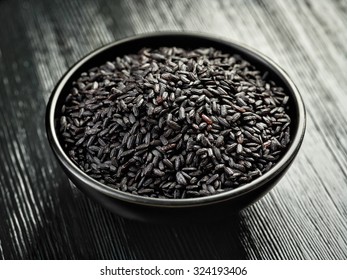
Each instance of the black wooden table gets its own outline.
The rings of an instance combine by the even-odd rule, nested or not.
[[[0,259],[347,259],[347,40],[347,1],[340,1],[272,1],[268,0],[248,1],[169,1],[129,1],[83,0],[17,1],[1,0],[0,5],[0,239]],[[69,187],[68,181],[55,159],[47,142],[44,124],[45,107],[52,89],[63,73],[77,60],[94,49],[112,41],[131,35],[159,30],[180,30],[205,32],[241,42],[253,47],[272,58],[286,70],[301,91],[307,108],[308,118],[307,131],[303,146],[295,162],[280,183],[259,202],[240,213],[236,219],[212,225],[204,224],[184,226],[150,225],[121,218],[110,213]]]

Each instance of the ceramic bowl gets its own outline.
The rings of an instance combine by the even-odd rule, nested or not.
[[[157,33],[136,36],[118,41],[107,45],[92,52],[73,65],[60,80],[53,91],[47,106],[46,119],[47,135],[52,149],[55,155],[70,181],[88,196],[98,202],[111,211],[117,214],[129,218],[149,222],[188,222],[209,221],[227,217],[236,213],[259,199],[269,191],[282,177],[287,171],[297,154],[303,140],[306,122],[304,105],[298,90],[290,78],[278,65],[262,54],[241,44],[207,35],[202,35],[186,33]],[[143,197],[116,190],[97,181],[86,174],[74,164],[63,150],[55,120],[59,117],[59,111],[70,88],[73,81],[78,78],[81,73],[93,67],[98,66],[118,56],[135,53],[144,47],[157,48],[163,46],[173,46],[187,48],[212,47],[231,54],[239,54],[262,71],[268,71],[270,78],[285,89],[290,96],[290,109],[289,114],[291,118],[291,141],[285,152],[276,165],[263,175],[248,183],[232,190],[205,197],[182,199],[164,199]]]

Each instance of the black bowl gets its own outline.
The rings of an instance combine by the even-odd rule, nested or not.
[[[76,63],[62,78],[54,89],[47,106],[46,119],[46,126],[49,142],[58,160],[71,182],[87,195],[115,213],[126,217],[144,221],[166,222],[197,221],[209,221],[230,216],[256,201],[269,191],[283,176],[293,161],[299,150],[304,136],[306,122],[304,105],[301,97],[294,84],[283,70],[268,58],[249,48],[236,43],[209,36],[186,33],[157,33],[132,37],[112,43],[94,51]],[[284,154],[274,167],[258,178],[233,190],[206,197],[183,199],[167,199],[149,198],[118,191],[95,180],[79,169],[69,158],[64,151],[60,142],[54,119],[59,119],[59,112],[57,108],[61,108],[65,98],[71,88],[72,82],[78,78],[82,72],[111,60],[118,56],[135,53],[144,47],[157,48],[163,46],[173,46],[185,48],[212,47],[231,54],[239,54],[262,71],[268,71],[269,78],[284,88],[290,96],[291,135],[292,139]]]

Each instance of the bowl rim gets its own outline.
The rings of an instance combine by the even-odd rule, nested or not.
[[[297,88],[286,72],[276,63],[265,55],[254,49],[241,43],[231,40],[208,34],[193,32],[157,32],[136,35],[113,42],[96,49],[79,60],[72,66],[68,69],[56,85],[50,96],[46,109],[46,132],[51,147],[61,165],[86,185],[99,192],[110,197],[127,202],[150,206],[157,206],[173,208],[178,207],[190,207],[202,205],[212,204],[238,197],[259,188],[267,183],[291,164],[300,149],[306,129],[306,112],[302,98]],[[259,177],[252,181],[234,189],[209,196],[203,197],[179,199],[171,199],[153,198],[140,196],[114,189],[94,179],[85,173],[75,165],[65,152],[60,144],[55,127],[55,114],[58,99],[65,85],[74,73],[84,65],[90,59],[109,49],[129,42],[135,40],[151,39],[165,36],[182,37],[201,39],[213,41],[216,43],[222,44],[229,48],[232,48],[254,59],[270,69],[287,85],[292,95],[293,103],[296,107],[297,111],[297,122],[298,124],[295,135],[291,135],[292,138],[290,146],[275,165],[268,171]]]

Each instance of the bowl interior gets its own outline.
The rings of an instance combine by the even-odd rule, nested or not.
[[[241,195],[261,186],[276,176],[282,171],[292,162],[300,147],[303,138],[305,127],[305,110],[299,93],[295,86],[283,70],[266,57],[242,45],[207,36],[191,34],[170,33],[166,34],[155,34],[135,37],[123,40],[110,44],[95,51],[85,57],[78,62],[65,74],[56,87],[49,102],[47,112],[48,134],[53,149],[59,159],[66,165],[73,169],[87,184],[109,196],[138,203],[145,203],[164,204],[169,206],[182,205],[187,205],[191,203],[212,203],[221,200],[229,199],[232,197]],[[80,74],[96,66],[99,66],[109,60],[113,60],[118,56],[135,53],[144,47],[155,48],[163,47],[165,46],[169,47],[173,46],[190,49],[202,47],[212,47],[228,53],[241,55],[244,59],[255,65],[257,69],[263,72],[268,71],[268,80],[273,80],[279,86],[283,87],[290,96],[289,102],[290,110],[288,113],[291,118],[291,141],[281,159],[266,173],[251,182],[237,188],[233,190],[207,197],[188,199],[162,199],[141,197],[115,190],[98,182],[82,172],[67,156],[63,151],[58,134],[55,129],[55,119],[58,119],[61,113],[60,111],[65,99],[71,88],[72,82],[78,78]]]

